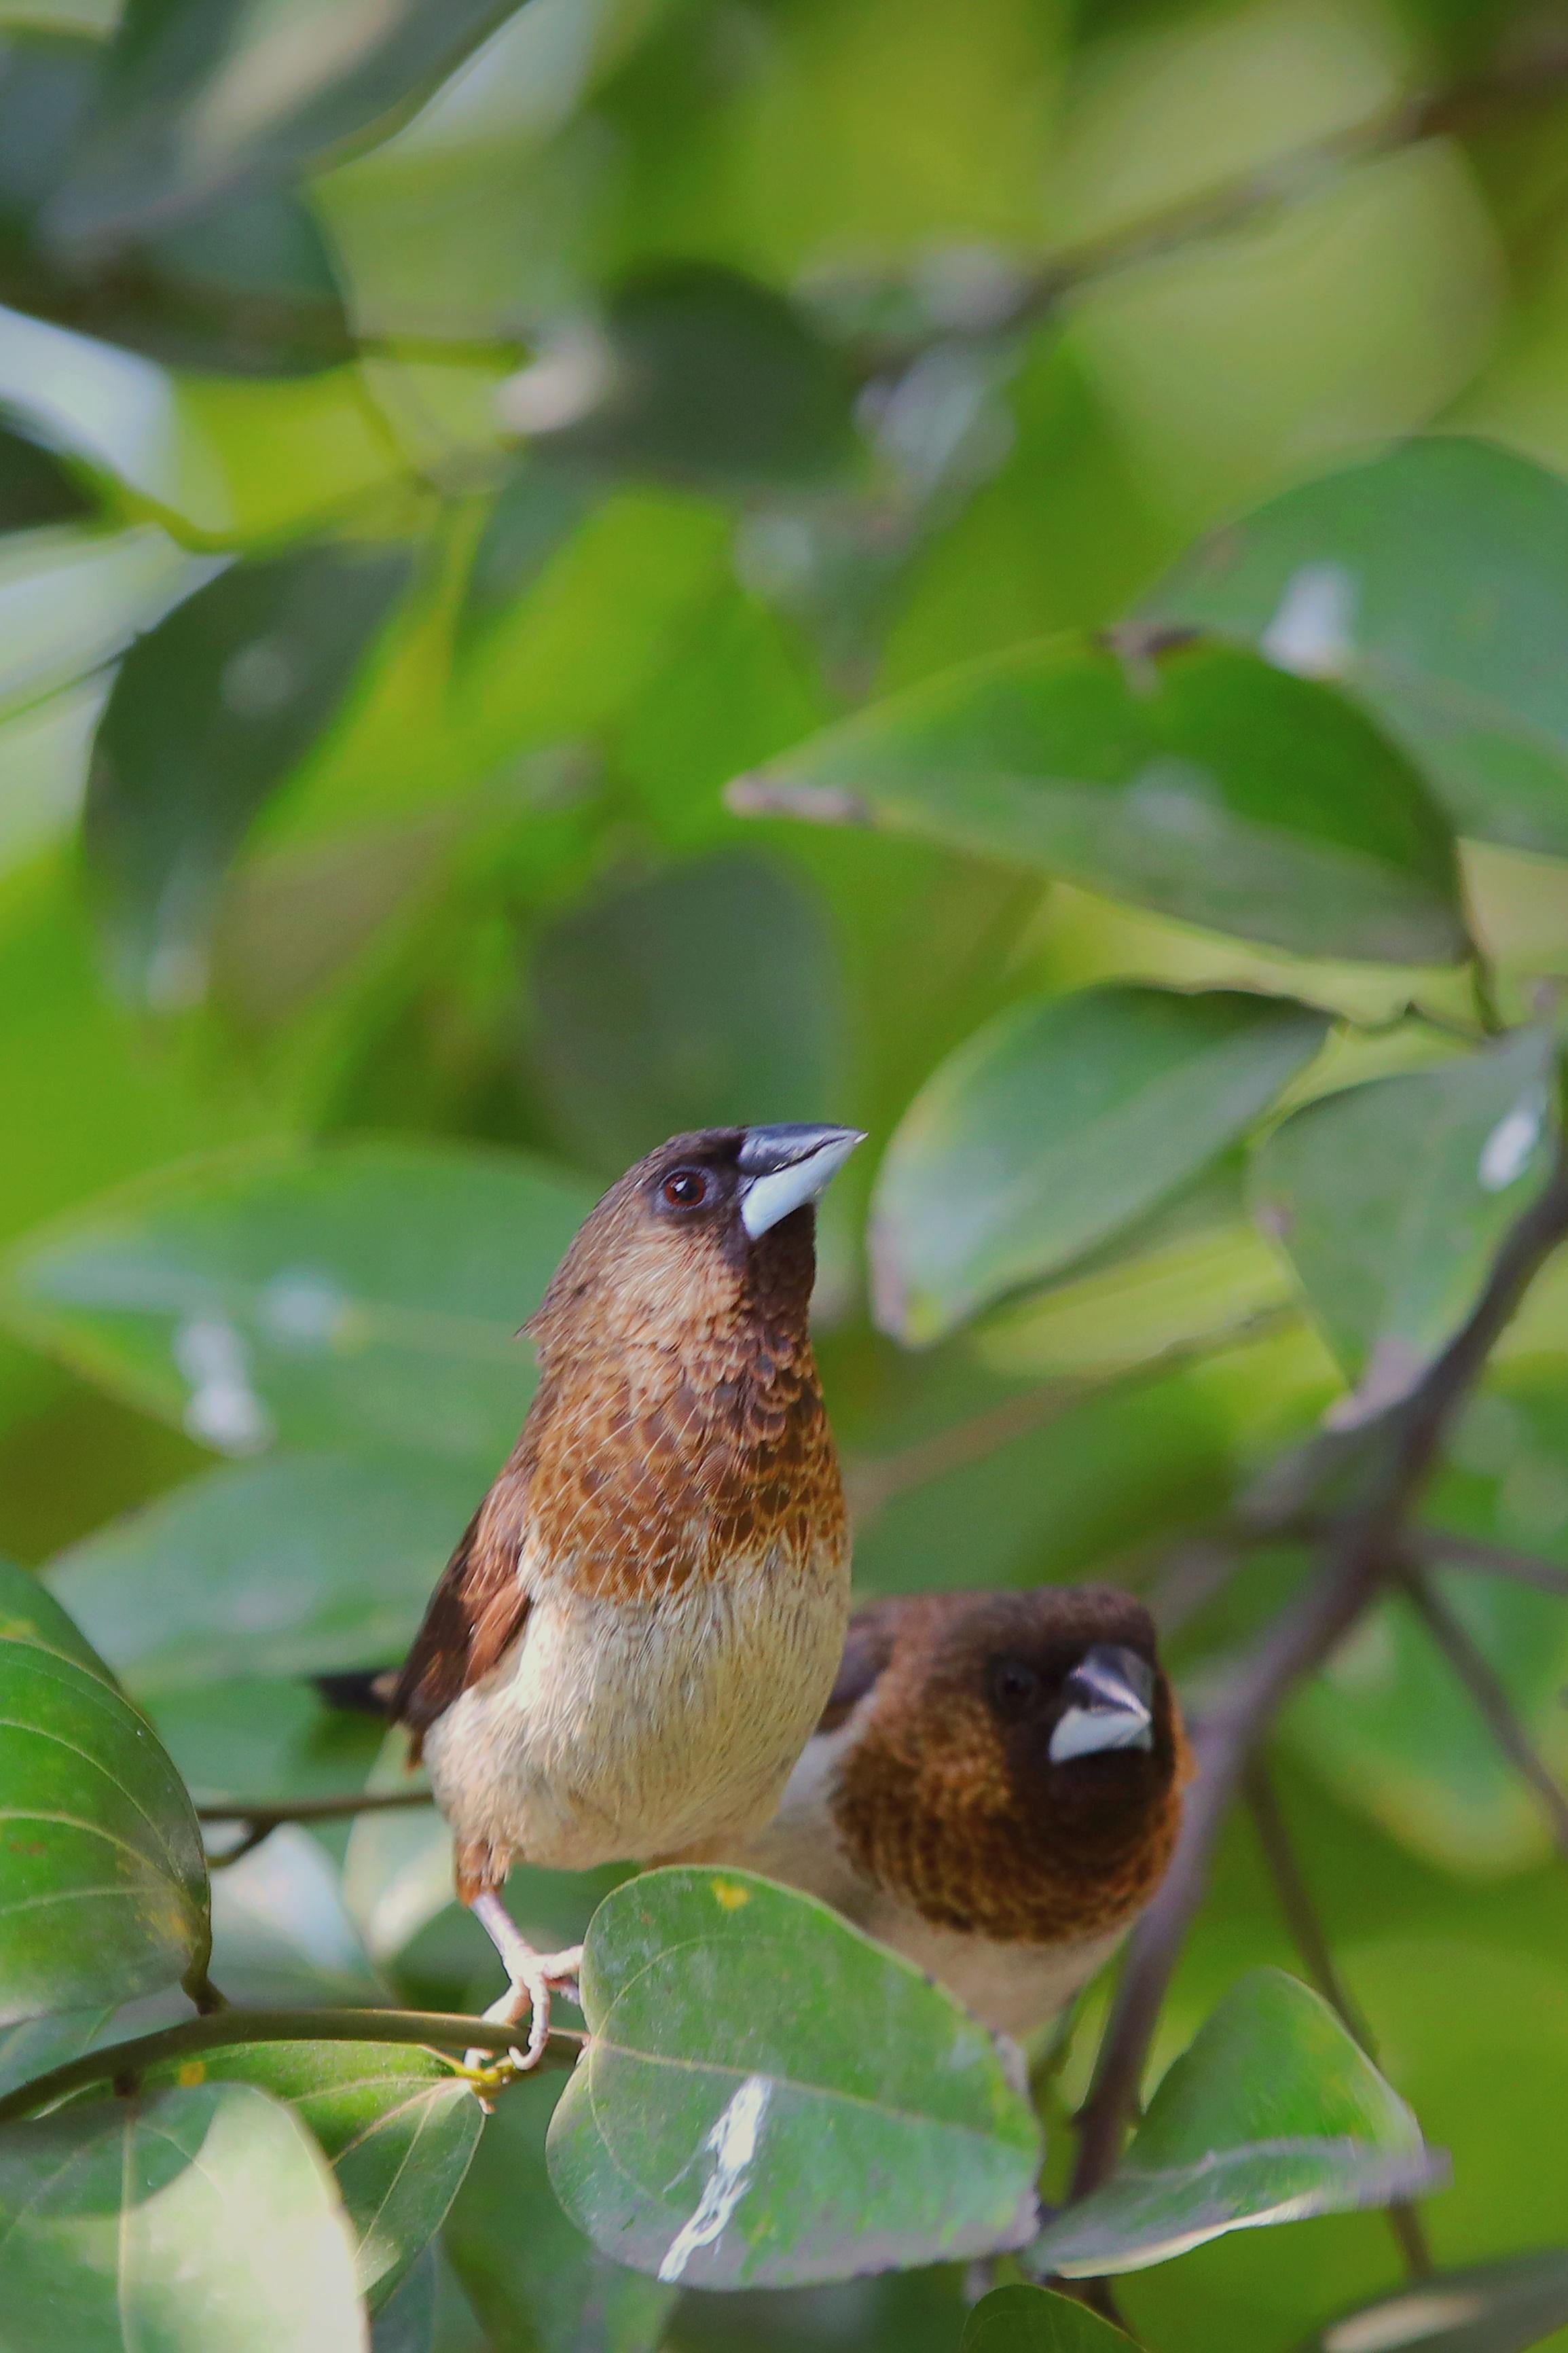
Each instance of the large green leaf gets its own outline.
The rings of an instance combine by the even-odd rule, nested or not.
[[[512,1440],[533,1386],[530,1357],[513,1342],[591,1201],[588,1187],[542,1165],[479,1149],[408,1143],[237,1155],[161,1173],[72,1216],[23,1245],[0,1280],[0,1314],[21,1335],[113,1390],[228,1452],[249,1453],[278,1438],[314,1449],[366,1439],[492,1466]]]
[[[132,1690],[148,1695],[233,1679],[310,1673],[395,1659],[407,1646],[437,1577],[483,1490],[477,1469],[438,1457],[365,1453],[279,1458],[258,1465],[216,1471],[102,1530],[58,1557],[49,1570],[49,1586]]]
[[[173,1984],[205,1966],[208,1948],[205,1866],[199,1830],[184,1789],[150,1725],[124,1700],[58,1605],[21,1571],[0,1563],[0,2023],[130,1999]]]
[[[1568,688],[1557,653],[1568,627],[1568,484],[1522,456],[1477,439],[1416,438],[1380,457],[1290,490],[1226,529],[1180,567],[1151,601],[1156,615],[1252,638],[1282,667],[1344,681],[1417,756],[1462,831],[1531,849],[1568,850]]]
[[[205,985],[204,940],[218,882],[265,798],[304,754],[342,703],[366,650],[409,581],[410,559],[403,549],[359,549],[330,543],[232,565],[186,600],[136,642],[120,670],[95,740],[87,805],[86,844],[126,984],[153,1005],[175,1006],[200,995]]]
[[[96,2008],[62,2011],[28,2020],[0,2031],[0,2094],[6,2093],[79,2056],[92,2043],[114,2014],[114,2004]]]
[[[837,976],[822,908],[791,876],[754,858],[731,854],[693,861],[653,881],[576,908],[541,934],[532,965],[539,1060],[562,1134],[589,1163],[614,1175],[669,1134],[708,1126],[826,1118],[841,1057]]]
[[[1132,2340],[1079,2302],[1035,2286],[1013,2284],[997,2288],[982,2297],[966,2319],[960,2353],[1116,2353],[1116,2348],[1129,2347]]]
[[[1030,2226],[1040,2147],[1033,2112],[1009,2082],[992,2040],[942,1989],[820,1905],[746,1873],[676,1867],[634,1880],[606,1897],[589,1928],[581,1982],[591,2042],[554,2114],[548,2146],[551,2178],[568,2214],[605,2253],[669,2283],[719,2286],[788,2284],[1016,2246]]]
[[[1430,1070],[1382,1078],[1320,1098],[1275,1129],[1256,1157],[1253,1191],[1254,1213],[1289,1254],[1324,1332],[1349,1375],[1363,1384],[1367,1406],[1385,1404],[1405,1394],[1472,1308],[1502,1237],[1547,1179],[1553,1150],[1553,1041],[1542,1031],[1526,1031]]]
[[[904,1117],[881,1167],[875,1200],[872,1245],[879,1322],[906,1339],[928,1342],[1008,1289],[1064,1270],[1173,1195],[1256,1119],[1323,1043],[1328,1018],[1296,1004],[1225,991],[1194,996],[1116,986],[1017,1005],[982,1029],[936,1071]]]
[[[0,2127],[0,2337],[9,2353],[157,2353],[186,2347],[223,2353],[352,2353],[366,2341],[355,2285],[353,2244],[330,2173],[305,2128],[285,2106],[246,2083],[173,2087],[155,2095],[74,2105],[44,2119]]]
[[[1319,1998],[1292,1978],[1272,1968],[1254,1970],[1236,1986],[1165,2075],[1118,2171],[1106,2186],[1051,2221],[1027,2252],[1030,2269],[1073,2277],[1140,2270],[1225,2233],[1406,2198],[1443,2182],[1447,2161],[1425,2147],[1416,2120]]]
[[[1568,2250],[1555,2249],[1427,2275],[1413,2285],[1330,2323],[1300,2348],[1300,2353],[1523,2353],[1568,2323]]]
[[[1313,956],[1413,964],[1450,962],[1467,952],[1450,835],[1414,766],[1334,690],[1275,670],[1254,654],[1187,639],[1123,655],[1080,638],[1060,638],[964,666],[811,739],[731,788],[736,807],[862,821],[1066,877],[1161,913]]]

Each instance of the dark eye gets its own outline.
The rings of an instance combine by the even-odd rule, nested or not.
[[[993,1705],[999,1714],[1010,1717],[1019,1716],[1026,1713],[1038,1697],[1042,1688],[1041,1678],[1035,1669],[1020,1659],[1001,1659],[992,1662],[988,1674],[989,1694]]]
[[[710,1178],[705,1171],[693,1168],[682,1168],[675,1171],[663,1180],[661,1194],[664,1202],[672,1208],[688,1209],[700,1206],[708,1199],[711,1187]]]

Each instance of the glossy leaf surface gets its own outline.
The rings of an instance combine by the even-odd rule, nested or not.
[[[120,2001],[176,1983],[206,1957],[205,1874],[199,1831],[185,1791],[150,1725],[124,1700],[58,1607],[23,1572],[0,1564],[0,2023]]]
[[[1568,2323],[1568,2252],[1557,2249],[1432,2274],[1396,2295],[1384,2297],[1330,2324],[1300,2348],[1300,2353],[1523,2353]]]
[[[878,1178],[872,1241],[879,1322],[907,1340],[929,1341],[1008,1289],[1064,1270],[1174,1194],[1258,1116],[1322,1044],[1327,1017],[1291,1003],[1219,991],[1195,997],[1134,987],[1110,987],[1017,1005],[973,1035],[927,1082],[895,1134]]]
[[[1259,1969],[1239,1981],[1163,2079],[1117,2173],[1107,2185],[1050,2222],[1027,2253],[1030,2269],[1073,2277],[1142,2270],[1226,2232],[1399,2200],[1441,2183],[1447,2162],[1424,2146],[1415,2119],[1317,1995],[1277,1969]]]
[[[1411,764],[1332,690],[1277,671],[1253,655],[1199,640],[1120,657],[1088,641],[1064,638],[963,667],[816,737],[730,788],[736,807],[861,821],[1067,878],[1177,918],[1314,956],[1415,964],[1449,962],[1466,953],[1452,849],[1446,823]]]
[[[676,1868],[632,1881],[605,1900],[589,1930],[581,1984],[591,2041],[557,2107],[549,2136],[550,2177],[569,2216],[604,2253],[672,2284],[781,2285],[942,2259],[1017,2243],[1029,2228],[1039,2141],[1032,2112],[1006,2078],[991,2038],[934,1985],[818,1905],[744,1873]]]
[[[352,2353],[365,2343],[350,2237],[330,2173],[304,2127],[285,2106],[245,2083],[174,2088],[128,2100],[96,2101],[0,2129],[0,2306],[8,2343],[27,2352],[68,2344],[72,2353],[137,2353],[195,2345],[213,2353]]]
[[[965,2321],[960,2353],[1114,2353],[1132,2341],[1079,2302],[1037,2287],[1012,2284],[994,2289],[981,2298]]]

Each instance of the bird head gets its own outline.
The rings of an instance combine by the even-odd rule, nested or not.
[[[675,1136],[636,1164],[599,1202],[580,1229],[528,1328],[547,1352],[590,1307],[598,1330],[669,1346],[695,1328],[716,1329],[742,1308],[759,1321],[804,1329],[815,1271],[815,1202],[863,1136],[851,1128],[802,1124],[710,1129]]]
[[[1140,1601],[1109,1588],[1042,1588],[1013,1593],[938,1595],[883,1606],[883,1662],[856,1710],[838,1774],[834,1812],[847,1845],[861,1869],[931,1921],[993,1938],[1047,1942],[1097,1932],[1137,1907],[1164,1871],[1177,1826],[1184,1754],[1177,1710],[1157,1656],[1154,1625]]]

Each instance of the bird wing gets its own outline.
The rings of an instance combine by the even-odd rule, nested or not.
[[[420,1627],[391,1694],[390,1713],[414,1733],[413,1754],[417,1757],[422,1733],[472,1684],[489,1672],[521,1630],[530,1607],[530,1595],[519,1573],[520,1542],[489,1496],[471,1519],[432,1595]]]
[[[843,1724],[882,1673],[892,1657],[900,1600],[891,1599],[866,1605],[851,1616],[837,1675],[816,1730],[819,1733],[831,1733]]]

